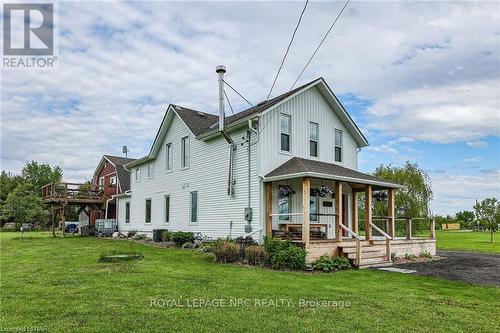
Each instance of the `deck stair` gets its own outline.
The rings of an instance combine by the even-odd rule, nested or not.
[[[391,266],[392,262],[386,258],[387,255],[385,241],[371,241],[373,242],[361,241],[361,259],[359,265],[356,265],[356,245],[351,243],[343,246],[339,246],[341,254],[349,259],[353,265],[361,269],[362,268],[374,267]]]

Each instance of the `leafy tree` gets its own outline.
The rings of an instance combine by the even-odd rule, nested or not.
[[[49,213],[46,207],[43,205],[41,197],[32,192],[28,184],[19,184],[13,191],[9,193],[4,204],[3,204],[0,212],[2,220],[7,221],[14,221],[17,229],[24,223],[36,222],[40,222],[43,224],[47,223],[49,219]]]
[[[456,213],[455,217],[457,221],[457,223],[460,223],[461,228],[472,229],[474,226],[474,212],[466,210],[461,212]]]
[[[477,218],[483,227],[490,230],[491,235],[490,237],[490,241],[493,242],[493,232],[497,227],[500,222],[500,202],[495,198],[487,198],[479,202],[474,205],[475,214]]]
[[[5,202],[9,193],[11,192],[23,181],[21,176],[17,175],[13,175],[11,172],[7,172],[3,170],[2,169],[0,176],[0,202]]]
[[[396,216],[419,217],[427,217],[429,214],[429,204],[433,196],[430,178],[416,163],[411,163],[408,161],[403,166],[397,167],[390,165],[381,165],[375,169],[374,175],[385,181],[401,184],[405,187],[396,191],[395,200],[395,206]],[[382,200],[375,204],[375,215],[386,215],[387,202]]]
[[[30,190],[33,192],[41,193],[40,192],[41,187],[50,183],[57,183],[61,181],[62,177],[62,169],[57,166],[53,167],[47,164],[39,164],[35,161],[31,161],[26,164],[21,171],[21,175],[24,180],[28,185]]]

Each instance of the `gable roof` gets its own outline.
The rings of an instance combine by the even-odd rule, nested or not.
[[[402,188],[402,186],[398,184],[387,182],[373,175],[363,173],[331,163],[321,162],[316,160],[312,160],[295,157],[293,157],[269,173],[264,178],[265,182],[276,180],[285,179],[304,177],[321,178],[345,181],[355,183],[373,185],[380,188]]]
[[[95,180],[98,173],[101,169],[103,164],[106,160],[111,163],[115,167],[117,178],[118,185],[122,192],[128,191],[130,188],[130,173],[125,167],[125,165],[134,162],[136,159],[110,155],[103,155],[99,163],[94,172],[93,180]]]
[[[338,110],[337,114],[348,130],[353,136],[359,147],[363,147],[369,145],[367,140],[323,78],[321,77],[298,87],[268,100],[261,102],[256,105],[230,116],[226,117],[225,122],[228,130],[255,116],[263,113],[282,103],[296,95],[314,86],[318,86],[320,92],[334,110]],[[155,158],[159,149],[158,144],[159,139],[166,130],[167,124],[167,119],[171,110],[176,113],[198,140],[210,137],[219,133],[218,124],[219,116],[204,112],[183,107],[178,105],[170,104],[168,107],[154,141],[149,154],[127,165],[131,167],[143,162]]]

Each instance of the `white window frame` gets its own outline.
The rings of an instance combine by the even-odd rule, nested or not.
[[[112,176],[111,178],[110,176],[110,185],[115,185],[117,184],[117,180],[116,176]]]
[[[141,168],[139,167],[135,169],[135,180],[136,182],[140,182],[141,180]]]
[[[147,166],[148,178],[149,179],[150,179],[154,177],[154,161],[150,161],[152,162],[148,162]]]
[[[130,201],[126,201],[128,202],[125,202],[125,214],[124,223],[129,224],[130,222]],[[127,215],[127,211],[128,213],[128,218]],[[127,208],[128,206],[128,210]]]
[[[166,225],[170,224],[171,208],[171,196],[169,195],[164,195],[163,207],[164,211],[163,221]],[[167,208],[166,203],[168,197],[168,211]]]
[[[291,138],[292,138],[291,134],[292,130],[292,119],[291,115],[284,113],[280,113],[279,122],[278,127],[279,125],[279,149],[280,153],[289,154],[291,154],[292,148]],[[288,135],[288,146],[289,150],[284,150],[282,149],[281,138],[282,134]],[[289,126],[288,132],[283,132],[281,126],[282,117],[286,117],[289,121]]]
[[[334,161],[338,163],[343,163],[344,160],[343,155],[343,130],[336,128],[334,130]],[[337,161],[336,156],[336,148],[340,148],[340,161]],[[340,145],[337,145],[337,139],[336,141],[337,132],[340,133]]]
[[[144,223],[145,224],[149,225],[152,224],[152,199],[150,198],[145,198],[145,209],[144,214],[145,212],[144,218],[145,216]],[[148,223],[147,218],[147,204],[148,200],[150,203],[150,220]]]
[[[101,177],[99,177],[98,182],[99,191],[100,190],[104,190],[105,186],[105,177],[103,176]]]
[[[172,172],[173,168],[173,147],[171,142],[170,142],[166,144],[165,148],[165,171],[168,172]]]
[[[309,156],[315,158],[319,158],[319,124],[315,122],[311,121],[309,123]],[[311,150],[311,142],[315,142],[316,144],[316,156],[313,156]],[[316,128],[316,138],[314,141],[311,137],[312,132],[311,131],[312,126],[315,126]]]
[[[189,169],[190,165],[190,136],[188,135],[181,138],[181,155],[180,153],[181,161],[181,170]]]
[[[189,194],[189,224],[193,224],[194,225],[198,224],[199,216],[199,199],[198,192],[197,190],[195,191],[190,191]],[[193,199],[193,193],[196,193],[196,221],[192,221],[192,213],[193,209],[192,208],[193,202],[192,197]]]

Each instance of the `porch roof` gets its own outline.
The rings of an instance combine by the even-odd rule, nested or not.
[[[335,180],[342,181],[354,184],[365,185],[372,185],[376,189],[386,189],[391,188],[398,189],[404,187],[398,184],[387,182],[375,176],[363,173],[331,163],[322,162],[314,160],[305,159],[297,157],[293,157],[269,173],[264,178],[264,182],[276,181],[286,179],[306,177],[315,178]]]

